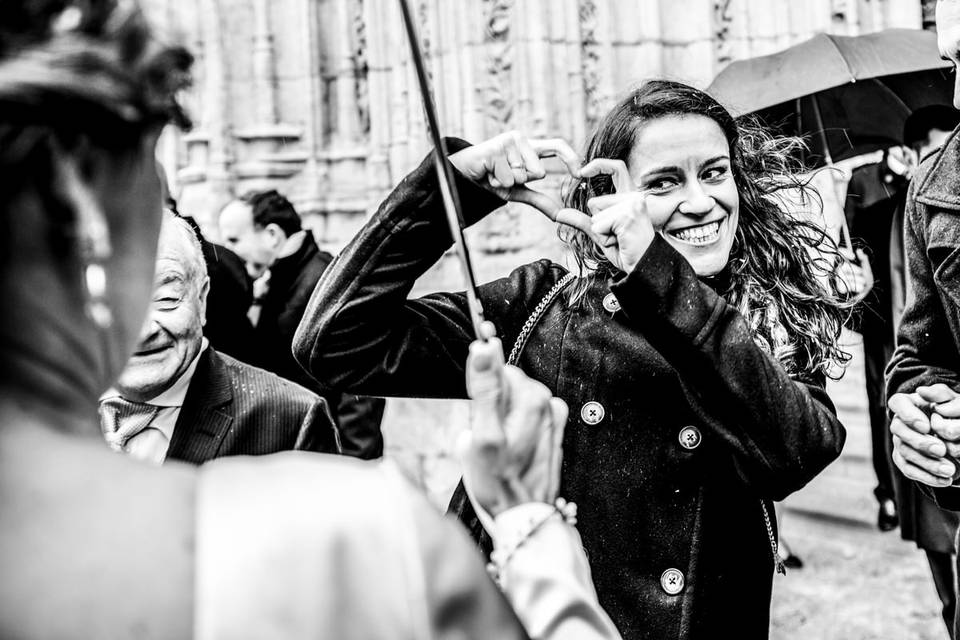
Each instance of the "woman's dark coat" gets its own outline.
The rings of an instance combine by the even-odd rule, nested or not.
[[[600,600],[625,638],[767,638],[774,559],[761,499],[773,518],[772,501],[798,490],[840,454],[845,433],[822,386],[797,383],[755,344],[746,322],[697,277],[685,260],[658,236],[632,274],[612,281],[596,280],[580,302],[571,306],[563,295],[546,312],[523,351],[519,366],[566,401],[571,411],[565,437],[561,495],[578,504],[580,529]],[[430,159],[405,178],[320,280],[296,337],[293,350],[303,366],[328,384],[357,393],[391,396],[465,398],[464,366],[472,333],[465,295],[441,293],[407,301],[413,283],[452,245]],[[567,271],[543,259],[479,288],[482,304],[508,351],[539,300]],[[489,192],[458,175],[458,188],[469,224],[505,203]],[[606,311],[602,300],[612,292],[622,309]],[[452,140],[453,152],[465,145]]]

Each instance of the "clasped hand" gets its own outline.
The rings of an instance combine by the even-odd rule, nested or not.
[[[473,500],[494,517],[505,510],[518,505],[532,502],[553,503],[559,490],[563,435],[568,413],[567,405],[561,400],[553,397],[546,386],[529,378],[518,368],[504,365],[501,342],[493,336],[493,325],[486,321],[482,328],[486,333],[486,341],[475,341],[471,346],[467,364],[467,386],[471,399],[471,429],[461,435],[458,447],[464,470],[464,482]]]
[[[960,456],[960,395],[945,384],[936,384],[931,386],[921,386],[912,394],[899,393],[892,396],[888,404],[889,409],[894,413],[890,428],[893,440],[893,461],[907,478],[935,487],[951,486],[960,471],[956,463]]]
[[[484,185],[505,200],[531,205],[552,220],[582,230],[599,246],[609,261],[627,274],[631,272],[652,242],[655,231],[646,210],[645,193],[636,190],[624,161],[598,158],[581,167],[581,160],[566,141],[559,139],[529,139],[517,132],[507,132],[484,142],[464,149],[452,155],[449,160],[464,176]],[[528,187],[528,183],[544,178],[546,174],[543,158],[559,157],[573,178],[589,178],[603,174],[612,176],[616,193],[591,198],[587,203],[590,214],[566,207],[557,199]]]

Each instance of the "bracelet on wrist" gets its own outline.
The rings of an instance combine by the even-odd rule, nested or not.
[[[577,522],[577,505],[573,502],[569,502],[562,498],[556,498],[552,508],[547,514],[536,520],[531,521],[529,525],[516,542],[504,549],[496,549],[491,554],[491,560],[487,565],[487,570],[493,580],[499,584],[502,572],[517,551],[549,521],[558,517],[571,526],[575,526]]]

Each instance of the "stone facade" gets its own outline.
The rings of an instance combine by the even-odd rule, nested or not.
[[[190,133],[169,132],[162,143],[162,156],[183,211],[193,214],[215,239],[215,212],[232,195],[270,185],[291,197],[322,246],[335,252],[345,244],[389,190],[429,149],[419,96],[396,0],[146,0],[150,10],[197,53],[196,82],[187,99],[197,124]],[[445,134],[476,141],[513,127],[534,136],[563,136],[576,147],[622,90],[648,77],[672,77],[703,87],[729,61],[773,52],[823,31],[852,35],[892,27],[921,27],[924,2],[915,0],[412,0]],[[466,412],[462,406],[397,400],[388,407],[388,447],[440,501],[457,474],[448,456]],[[501,276],[520,263],[546,255],[562,260],[562,250],[551,224],[520,204],[496,213],[469,234],[481,280]],[[418,290],[460,288],[456,267],[447,259],[419,285]],[[541,188],[558,189],[561,176],[549,176]]]

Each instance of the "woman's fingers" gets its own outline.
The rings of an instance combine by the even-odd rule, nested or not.
[[[546,174],[545,168],[538,153],[534,148],[530,140],[524,136],[518,135],[516,140],[518,149],[527,175],[527,180],[535,180],[544,178]]]
[[[580,157],[564,139],[560,138],[553,138],[551,139],[535,139],[529,141],[532,149],[537,156],[541,158],[546,157],[557,157],[565,164],[572,177],[580,177],[581,163]]]
[[[563,208],[556,212],[555,221],[562,224],[572,227],[593,236],[591,229],[592,220],[589,216],[578,210],[570,208]]]
[[[603,211],[611,207],[624,201],[628,194],[616,193],[592,197],[588,199],[586,203],[591,215],[596,216]]]
[[[552,220],[556,220],[557,214],[562,208],[561,202],[553,197],[544,193],[530,189],[524,186],[518,186],[511,190],[508,197],[510,201],[523,203],[532,206]]]
[[[592,218],[584,213],[575,209],[564,207],[559,201],[544,193],[524,187],[514,187],[509,194],[509,199],[514,202],[519,202],[530,205],[548,217],[552,221],[572,227],[586,233],[593,239],[599,243],[599,239],[591,232]]]
[[[616,193],[621,193],[634,190],[634,184],[626,165],[622,160],[616,159],[597,158],[589,162],[580,169],[580,177],[587,178],[593,177],[599,175],[611,175]]]
[[[502,187],[509,188],[517,184],[519,175],[523,169],[523,163],[513,132],[500,136],[500,153],[493,157],[492,176]],[[525,180],[518,180],[522,185]]]

